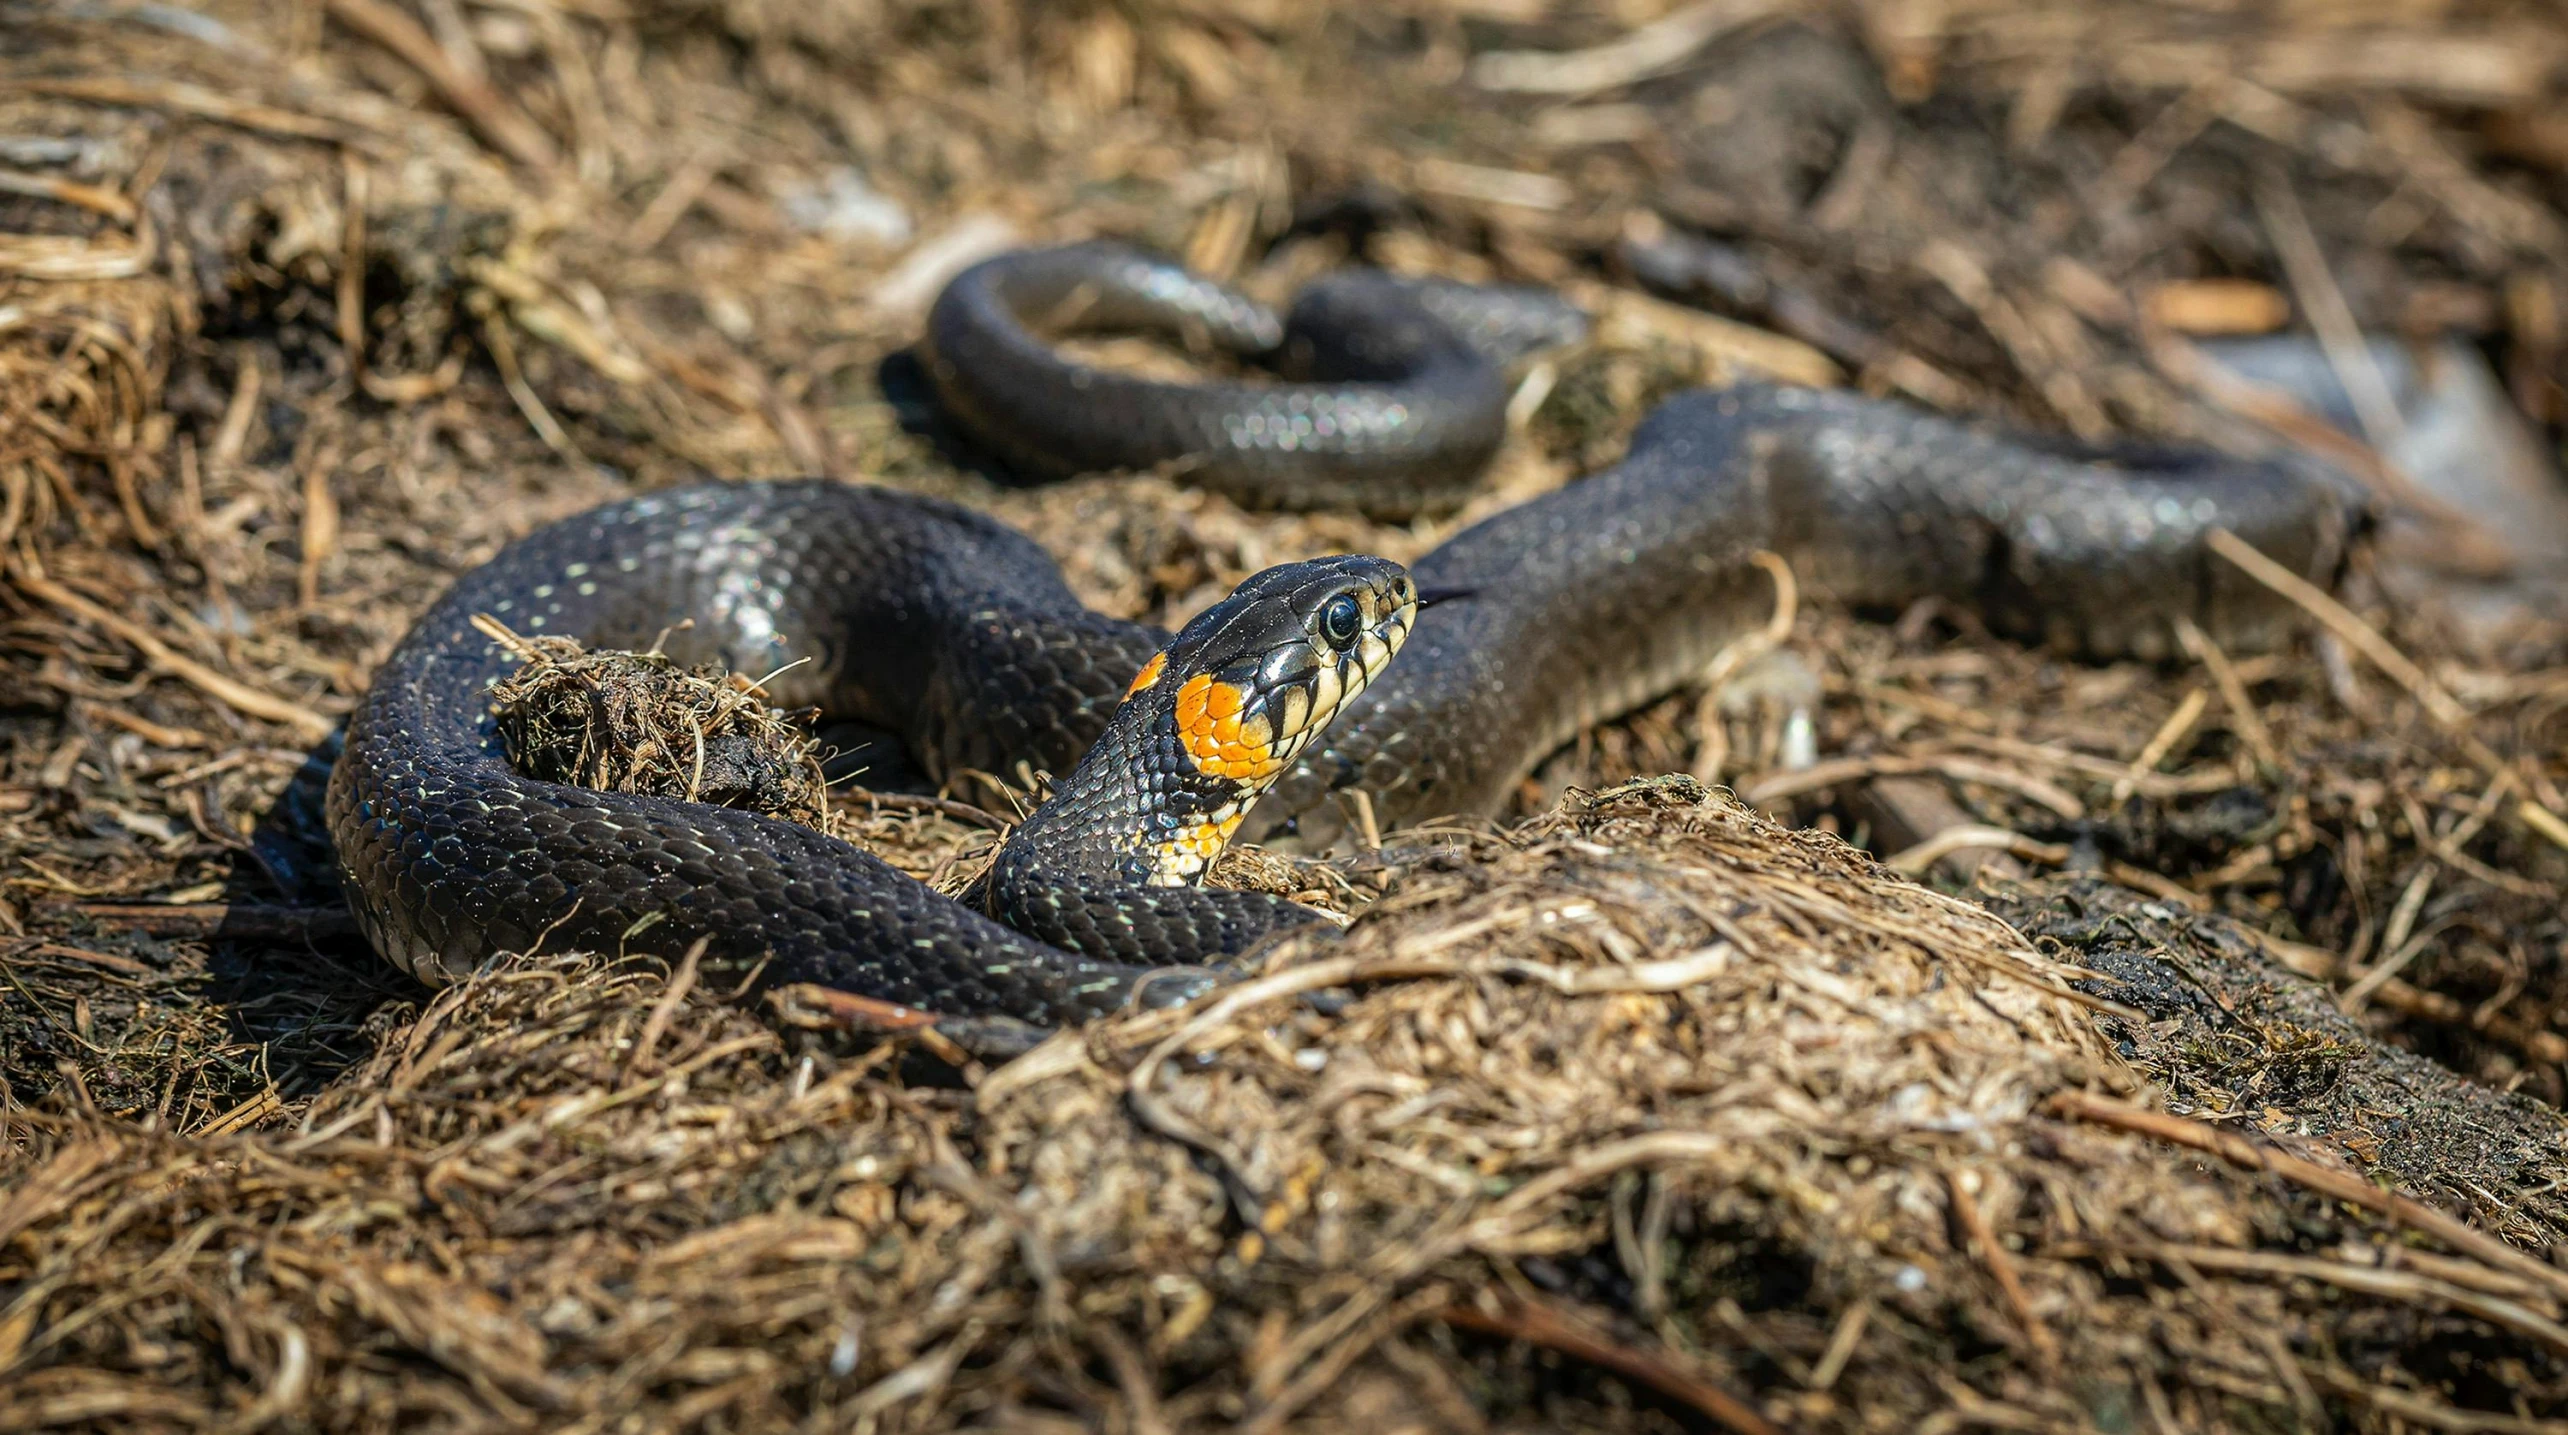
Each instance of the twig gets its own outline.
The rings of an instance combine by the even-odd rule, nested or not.
[[[507,392],[540,439],[568,463],[585,466],[586,458],[525,379],[505,319],[492,304],[492,312],[484,316],[481,326],[486,346]]]
[[[1967,730],[1945,734],[1944,744],[1982,751],[2087,777],[2113,779],[2128,772],[2128,764],[2093,754]],[[2223,766],[2170,774],[2152,773],[2142,775],[2134,790],[2145,796],[2170,797],[2202,795],[2236,786],[2236,775]],[[1941,718],[1930,704],[1906,701],[1915,695],[1888,688],[1867,685],[1863,694]]]
[[[2216,1247],[2143,1245],[2129,1251],[2156,1260],[2178,1260],[2201,1269],[2313,1279],[2372,1296],[2440,1302],[2517,1334],[2568,1352],[2568,1328],[2516,1302],[2409,1271],[2350,1265],[2343,1262],[2269,1252],[2232,1250]]]
[[[620,242],[627,251],[639,254],[654,248],[693,206],[709,184],[718,177],[721,161],[716,152],[710,147],[697,150],[681,162],[623,232]]]
[[[952,1340],[871,1385],[842,1408],[857,1423],[872,1426],[873,1418],[901,1403],[928,1396],[944,1388],[962,1362],[980,1342],[986,1327],[981,1319],[971,1319]]]
[[[143,627],[94,603],[48,577],[28,559],[23,558],[13,571],[14,582],[26,593],[117,636],[141,653],[150,667],[181,679],[210,697],[248,715],[291,726],[307,740],[316,742],[330,734],[336,724],[316,712],[246,685],[172,649]]]
[[[625,386],[646,386],[659,375],[634,349],[639,348],[614,328],[611,315],[590,316],[559,299],[552,284],[519,264],[503,259],[468,257],[458,261],[458,270],[478,287],[467,302],[503,307],[514,324],[531,336],[573,355],[612,383]],[[765,400],[754,381],[732,386],[731,401],[741,413],[756,413]],[[498,311],[476,308],[475,313]]]
[[[1684,1161],[1707,1161],[1739,1151],[1737,1140],[1708,1131],[1663,1130],[1632,1136],[1583,1150],[1556,1168],[1521,1185],[1490,1206],[1484,1214],[1446,1240],[1428,1248],[1440,1259],[1443,1254],[1503,1238],[1520,1218],[1554,1198],[1630,1167]]]
[[[2162,874],[2124,861],[2108,860],[2105,865],[2105,874],[2121,884],[2179,904],[2196,911],[2209,911],[2212,904],[2206,895],[2178,883]]]
[[[1973,849],[1998,849],[2023,860],[2054,867],[2066,862],[2071,854],[2069,845],[2042,842],[2005,828],[1963,822],[1943,829],[1885,859],[1884,866],[1912,877],[1925,871],[1957,851]]]
[[[2470,876],[2518,895],[2556,901],[2560,893],[2554,885],[2495,869],[2462,851],[2460,845],[2474,836],[2491,809],[2488,805],[2475,806],[2467,819],[2449,835],[2435,832],[2414,794],[2402,790],[2397,794],[2415,839],[2442,863]]]
[[[2568,1063],[2568,1037],[2498,1011],[2478,1018],[2459,1000],[2443,993],[2421,989],[2395,977],[2388,977],[2371,996],[2377,1004],[2418,1020],[2471,1028],[2479,1033],[2519,1049],[2535,1064]],[[2299,974],[2332,985],[2343,965],[2334,952],[2260,934],[2255,937],[2261,949],[2279,964]],[[2117,879],[2133,885],[2125,874],[2116,872]]]
[[[1006,1017],[947,1016],[818,984],[796,983],[771,988],[765,997],[778,1024],[801,1028],[870,1033],[913,1040],[937,1060],[954,1068],[969,1085],[977,1085],[985,1073],[981,1059],[1006,1061],[1036,1048],[1053,1034],[1048,1028]]]
[[[2133,794],[2142,778],[2155,770],[2192,729],[2208,706],[2208,694],[2199,687],[2192,689],[2148,741],[2113,787],[2111,797],[2117,806]]]
[[[2518,814],[2521,820],[2559,847],[2568,850],[2568,822],[2528,798],[2519,803]]]
[[[1467,967],[1457,963],[1454,974],[1483,969],[1491,974],[1543,983],[1568,996],[1614,993],[1667,993],[1695,986],[1725,971],[1740,951],[1724,938],[1685,956],[1659,960],[1589,966],[1564,966],[1504,957],[1483,958]]]
[[[2282,766],[2279,750],[2243,680],[2223,649],[2188,617],[2179,616],[2174,624],[2181,646],[2207,669],[2239,733],[2260,764],[2272,770]]]
[[[1108,1320],[1098,1319],[1086,1323],[1083,1333],[1088,1342],[1105,1357],[1129,1406],[1128,1419],[1133,1435],[1168,1435],[1171,1430],[1158,1400],[1156,1376],[1133,1343]]]
[[[352,151],[342,151],[343,219],[342,250],[335,295],[338,337],[351,370],[362,386],[367,371],[364,290],[366,255],[366,218],[371,183],[362,158]],[[308,579],[303,603],[312,606]],[[315,562],[307,549],[305,560],[307,567]]]
[[[2436,869],[2430,864],[2422,865],[2403,890],[2381,933],[2380,946],[2383,951],[2395,950],[2406,942],[2420,913],[2433,888]]]
[[[2045,1104],[2054,1113],[2212,1154],[2243,1170],[2271,1172],[2325,1196],[2374,1211],[2498,1267],[2534,1280],[2560,1296],[2568,1296],[2568,1274],[2513,1248],[2505,1242],[2415,1200],[2382,1189],[2359,1177],[2255,1145],[2239,1136],[2196,1121],[2144,1109],[2083,1092],[2067,1091],[2056,1094]]]
[[[124,710],[97,703],[84,704],[84,712],[95,718],[134,733],[153,745],[169,749],[209,748],[217,745],[215,738],[194,729],[168,727]],[[172,785],[167,778],[157,780],[164,786]]]
[[[126,106],[206,119],[251,130],[318,141],[345,143],[351,140],[353,123],[252,103],[199,86],[157,79],[149,84],[120,79],[76,76],[57,78],[13,77],[9,83],[15,91],[105,105]]]
[[[2437,725],[2464,737],[2470,714],[2446,691],[2368,623],[2317,586],[2266,555],[2225,528],[2213,528],[2206,536],[2207,545],[2256,580],[2304,609],[2391,678],[2407,688]]]
[[[1501,1298],[1501,1308],[1495,1313],[1461,1303],[1446,1305],[1433,1316],[1448,1325],[1536,1345],[1607,1369],[1681,1402],[1737,1435],[1781,1435],[1780,1429],[1734,1395],[1653,1353],[1621,1345],[1585,1321],[1519,1295]]]
[[[2421,1395],[2365,1380],[2339,1368],[2305,1361],[2302,1369],[2338,1394],[2359,1402],[2367,1408],[2424,1427],[2460,1435],[2568,1435],[2568,1422],[2526,1419],[2484,1410],[2462,1409],[2436,1402]]]
[[[173,905],[102,903],[81,903],[59,909],[106,928],[139,932],[162,939],[231,939],[253,941],[294,942],[351,935],[357,930],[353,915],[346,906],[293,907],[230,903]]]
[[[2130,204],[2170,160],[2217,120],[2231,77],[2216,73],[2199,80],[2161,110],[2113,155],[2090,193],[2089,203],[2100,213],[2115,214]]]
[[[2038,1359],[2046,1366],[2056,1367],[2061,1356],[2057,1341],[2032,1306],[2013,1261],[1997,1237],[1969,1188],[1963,1170],[1950,1166],[1943,1172],[1953,1212],[1975,1253],[1990,1272]]]
[[[330,472],[337,465],[339,453],[334,441],[325,441],[302,476],[303,510],[301,520],[297,585],[299,608],[307,612],[318,605],[322,567],[339,545],[340,509],[329,484]],[[362,363],[352,359],[362,373]]]
[[[2392,980],[2431,945],[2434,933],[2428,932],[2417,936],[2388,952],[2337,997],[2338,1007],[2349,1015],[2357,1015],[2380,989]]]
[[[2275,249],[2335,375],[2351,400],[2370,444],[2385,453],[2404,435],[2406,425],[2391,390],[2333,276],[2318,241],[2285,175],[2270,166],[2260,174],[2256,197]]]
[[[885,793],[859,788],[838,789],[837,795],[850,801],[861,801],[878,810],[884,809],[942,815],[964,824],[991,831],[1005,831],[1011,825],[1007,821],[971,804],[940,797],[911,794]]]
[[[30,174],[12,170],[0,170],[0,191],[50,199],[100,214],[121,223],[131,224],[140,216],[134,202],[114,190],[45,175]]]
[[[1475,86],[1492,91],[1577,96],[1619,87],[1674,68],[1715,37],[1785,8],[1778,0],[1705,0],[1633,30],[1615,40],[1589,48],[1565,52],[1499,51],[1480,56],[1471,66],[1470,77]]]
[[[264,372],[254,349],[245,344],[235,351],[236,365],[232,391],[204,458],[209,472],[220,473],[235,468],[241,463],[253,423],[257,420]],[[194,535],[200,543],[206,540],[201,533]]]
[[[2470,713],[2375,629],[2328,594],[2225,529],[2215,528],[2206,535],[2209,546],[2260,582],[2297,604],[2411,693],[2433,721],[2460,745],[2464,753],[2499,785],[2520,787],[2522,776],[2468,728]],[[2520,803],[2518,813],[2524,822],[2564,848],[2568,848],[2568,823],[2529,797]]]
[[[1812,1367],[1807,1385],[1810,1389],[1823,1392],[1831,1389],[1849,1363],[1858,1347],[1874,1308],[1871,1297],[1859,1297],[1840,1317],[1818,1363]]]
[[[1369,792],[1361,788],[1348,788],[1344,795],[1353,812],[1364,851],[1379,852],[1382,845],[1381,832]]]
[[[558,161],[558,150],[543,130],[522,110],[483,80],[460,67],[416,20],[383,0],[325,0],[328,13],[342,24],[391,53],[420,73],[441,99],[495,147],[533,170],[550,170]]]
[[[207,1138],[220,1137],[251,1126],[283,1109],[283,1102],[275,1086],[271,1083],[261,1091],[219,1114],[193,1134]]]
[[[688,948],[668,983],[663,996],[655,1003],[640,1032],[635,1038],[625,1065],[628,1075],[644,1074],[653,1061],[657,1045],[679,1007],[696,985],[702,958],[709,945],[710,937],[698,937]]]
[[[1750,806],[1762,807],[1786,797],[1872,777],[1935,774],[1957,781],[1974,782],[2011,791],[2072,821],[2085,816],[2085,808],[2075,797],[2055,785],[2028,774],[1958,756],[1915,757],[1886,755],[1835,760],[1769,777],[1749,787],[1740,797]]]
[[[38,942],[20,952],[13,952],[13,958],[57,958],[73,960],[134,976],[148,977],[158,974],[160,969],[130,957],[51,942]]]

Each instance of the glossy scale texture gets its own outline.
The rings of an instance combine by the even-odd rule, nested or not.
[[[497,756],[482,695],[509,663],[466,620],[488,610],[519,629],[636,647],[681,617],[696,620],[673,654],[756,674],[811,657],[773,685],[784,704],[811,703],[900,732],[931,768],[1071,770],[1164,637],[1084,610],[1034,543],[965,509],[879,490],[786,482],[697,488],[625,502],[544,530],[459,582],[389,658],[354,720],[332,789],[333,823],[362,923],[385,955],[432,979],[532,941],[677,953],[699,934],[776,980],[814,980],[933,1009],[1060,1022],[1124,1003],[1148,968],[1066,952],[948,902],[856,849],[782,823],[696,805],[590,793],[518,779]],[[1379,825],[1492,810],[1535,763],[1577,730],[1683,684],[1730,638],[1765,621],[1773,596],[1752,552],[1780,551],[1812,585],[1877,608],[1934,596],[1977,608],[1993,626],[2094,656],[2166,654],[2179,616],[2240,651],[2270,647],[2288,631],[2290,608],[2210,552],[2205,534],[2224,527],[2312,581],[2332,582],[2363,512],[2347,481],[2315,462],[2187,452],[2112,455],[1975,426],[1852,394],[1746,386],[1673,397],[1640,427],[1622,464],[1465,529],[1413,566],[1418,587],[1472,592],[1418,615],[1406,649],[1247,815],[1243,838],[1291,824],[1307,844],[1326,844],[1361,789]],[[1138,466],[1095,446],[1101,433],[1223,434],[1232,388],[1157,384],[1080,368],[1043,347],[1014,316],[1031,305],[1137,292],[1145,321],[1171,305],[1257,338],[1263,322],[1211,286],[1102,245],[999,260],[957,281],[930,324],[941,387],[1018,452],[1077,467]],[[1394,462],[1409,439],[1332,453],[1249,445],[1234,451],[1238,491],[1399,511],[1442,495],[1501,438],[1497,409],[1431,406],[1414,428],[1421,467]],[[1331,351],[1433,352],[1426,398],[1449,392],[1443,365],[1472,363],[1494,385],[1495,362],[1418,302],[1377,332],[1362,305],[1316,309],[1305,341]],[[1493,329],[1526,333],[1521,292],[1495,295]],[[1149,999],[1185,997],[1210,979],[1191,971],[1147,984]],[[1432,285],[1435,305],[1470,322],[1470,290]]]
[[[1893,610],[1932,596],[1978,611],[1992,628],[2090,658],[2163,657],[2176,651],[2175,620],[2186,617],[2233,651],[2264,651],[2288,635],[2298,611],[2210,550],[2207,533],[2224,527],[2309,580],[2331,584],[2365,515],[2351,482],[2320,463],[2292,456],[2252,461],[2200,450],[2108,453],[1964,423],[1847,392],[1749,385],[1674,395],[1640,425],[1621,464],[1466,528],[1412,565],[1420,587],[1473,592],[1426,614],[1398,664],[1284,777],[1248,821],[1242,840],[1263,840],[1290,823],[1306,845],[1326,846],[1345,830],[1344,792],[1364,790],[1381,825],[1493,811],[1533,765],[1580,730],[1677,688],[1772,611],[1772,582],[1749,559],[1760,548],[1786,556],[1803,584],[1864,608]]]
[[[1404,516],[1459,504],[1504,438],[1508,388],[1501,366],[1515,356],[1583,334],[1584,316],[1550,291],[1516,286],[1473,286],[1359,270],[1330,275],[1306,287],[1283,320],[1250,299],[1138,250],[1103,242],[1004,254],[966,270],[944,290],[929,315],[921,356],[946,412],[983,448],[1021,474],[1039,479],[1095,471],[1169,469],[1186,481],[1258,507],[1356,507],[1381,516]],[[1287,382],[1185,384],[1102,370],[1063,358],[1047,340],[1077,333],[1146,331],[1207,345],[1273,369]]]
[[[1390,664],[1417,618],[1416,591],[1402,568],[1378,557],[1350,556],[1285,565],[1262,572],[1188,623],[1153,662],[1151,683],[1134,687],[1096,744],[1057,791],[1013,830],[993,864],[980,901],[1013,927],[1075,952],[1136,962],[1235,956],[1273,932],[1322,920],[1318,912],[1272,894],[1195,885],[1246,814],[1297,753]],[[1318,616],[1331,597],[1346,596],[1358,621],[1343,647],[1325,639]],[[1227,762],[1207,739],[1216,729],[1232,734],[1231,750],[1255,753],[1256,761]],[[1223,693],[1220,721],[1208,716],[1204,696]]]
[[[769,689],[786,706],[815,705],[899,732],[936,765],[1008,770],[1017,756],[1065,773],[1094,739],[1163,635],[1087,612],[1034,543],[988,519],[930,499],[822,482],[702,486],[616,503],[539,531],[459,581],[395,648],[354,716],[329,790],[329,818],[359,923],[384,956],[429,981],[450,980],[494,952],[549,947],[679,954],[701,937],[718,968],[764,963],[765,982],[814,981],[913,1006],[1058,1024],[1122,1006],[1147,969],[1063,952],[956,904],[862,850],[791,823],[702,804],[596,791],[522,778],[500,756],[486,693],[516,662],[469,622],[484,611],[521,632],[572,636],[598,646],[642,647],[677,621],[694,620],[667,643],[673,657],[759,675],[788,667]],[[1210,981],[1201,973],[1162,973],[1150,996],[1178,1000]]]

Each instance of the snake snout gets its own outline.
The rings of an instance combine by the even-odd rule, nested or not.
[[[1047,801],[1014,830],[994,861],[987,888],[991,912],[1072,952],[1118,960],[1206,959],[1235,954],[1268,933],[1324,919],[1271,894],[1202,888],[1201,881],[1254,804],[1350,699],[1362,692],[1404,644],[1416,613],[1417,590],[1404,568],[1377,557],[1322,558],[1265,570],[1195,618],[1142,667],[1099,739]]]
[[[1414,582],[1400,565],[1369,556],[1344,556],[1280,565],[1253,576],[1185,627],[1166,649],[1165,673],[1175,680],[1178,737],[1206,775],[1243,781],[1251,798],[1390,663],[1413,629],[1420,597]]]

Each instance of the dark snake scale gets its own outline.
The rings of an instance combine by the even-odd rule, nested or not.
[[[1677,395],[1648,417],[1616,467],[1463,529],[1410,568],[1349,558],[1270,569],[1173,638],[1086,610],[1033,541],[965,508],[885,489],[820,482],[712,484],[628,499],[541,530],[459,580],[394,650],[353,719],[331,786],[329,815],[359,922],[382,954],[430,981],[532,944],[677,955],[702,938],[715,960],[939,1012],[1052,1024],[1203,991],[1217,961],[1315,915],[1279,899],[1195,885],[1224,840],[1293,831],[1315,845],[1339,832],[1359,791],[1379,826],[1494,811],[1531,766],[1579,730],[1684,684],[1731,638],[1765,621],[1772,588],[1751,554],[1781,552],[1808,584],[1875,609],[1934,597],[1974,607],[1993,627],[2093,657],[2166,655],[2183,618],[2239,651],[2277,644],[2292,610],[2211,552],[2205,536],[2223,527],[2313,581],[2331,581],[2363,514],[2345,481],[2315,462],[2184,452],[2113,458],[1840,392],[1745,386]],[[1005,255],[958,278],[931,315],[923,359],[949,414],[996,457],[1034,474],[1165,466],[1247,501],[1413,512],[1457,501],[1503,436],[1507,358],[1575,333],[1574,316],[1543,294],[1347,275],[1313,286],[1287,321],[1176,268],[1108,245]],[[515,664],[470,622],[483,612],[523,631],[636,648],[686,618],[671,655],[777,677],[773,696],[891,729],[934,771],[1035,769],[1071,775],[1015,836],[970,906],[946,899],[859,849],[786,822],[701,804],[591,791],[518,777],[499,754],[486,691]],[[1270,384],[1173,385],[1080,367],[1039,337],[1100,326],[1208,335],[1287,376]],[[1468,595],[1421,611],[1418,592]]]

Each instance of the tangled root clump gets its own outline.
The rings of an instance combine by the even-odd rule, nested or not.
[[[518,635],[486,617],[476,624],[519,656],[524,666],[492,690],[491,702],[504,752],[522,776],[598,789],[705,802],[792,821],[843,836],[828,804],[819,743],[799,721],[769,705],[757,681],[713,667],[681,669],[659,651],[591,650],[568,638]]]

